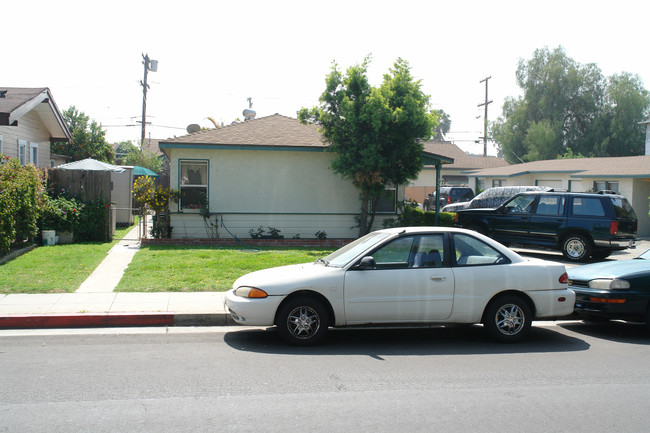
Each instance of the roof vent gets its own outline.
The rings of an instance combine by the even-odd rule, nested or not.
[[[7,94],[8,90],[0,90],[0,98],[5,98],[6,96],[6,92]]]

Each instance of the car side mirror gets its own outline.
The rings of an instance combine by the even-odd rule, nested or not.
[[[359,269],[364,270],[366,270],[375,269],[376,265],[374,258],[371,256],[365,256],[367,257],[363,257],[359,265]]]

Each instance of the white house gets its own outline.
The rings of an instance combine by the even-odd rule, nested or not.
[[[286,238],[314,238],[317,232],[325,232],[328,238],[355,238],[358,232],[356,219],[360,213],[359,192],[352,183],[329,168],[335,154],[328,152],[316,125],[305,125],[294,119],[276,114],[215,129],[197,132],[182,137],[159,141],[159,147],[170,160],[170,187],[180,189],[181,201],[170,213],[173,239],[210,237],[199,209],[207,196],[213,225],[216,221],[222,237],[236,236],[247,239],[251,229],[274,227]],[[381,228],[383,218],[396,216],[397,202],[404,199],[404,185],[389,188],[379,205],[374,228]],[[453,163],[452,159],[424,152],[429,164]]]
[[[38,167],[50,167],[59,164],[51,161],[65,161],[65,157],[58,158],[50,153],[50,143],[55,142],[71,142],[71,135],[57,106],[48,88],[22,88],[0,87],[0,152],[7,156],[18,159],[22,165],[33,164]]]

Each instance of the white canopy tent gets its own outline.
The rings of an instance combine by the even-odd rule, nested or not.
[[[126,170],[124,168],[114,165],[96,160],[91,158],[87,158],[87,159],[76,161],[69,163],[63,164],[56,167],[57,169],[68,170],[81,170],[100,171],[123,172]]]

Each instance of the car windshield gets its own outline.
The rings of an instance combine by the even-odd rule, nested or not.
[[[390,233],[373,232],[362,237],[333,252],[329,255],[323,258],[330,266],[337,267],[343,267],[362,253],[381,241],[391,236]]]
[[[641,259],[650,260],[650,250],[646,250],[646,251],[637,257],[637,259]]]

